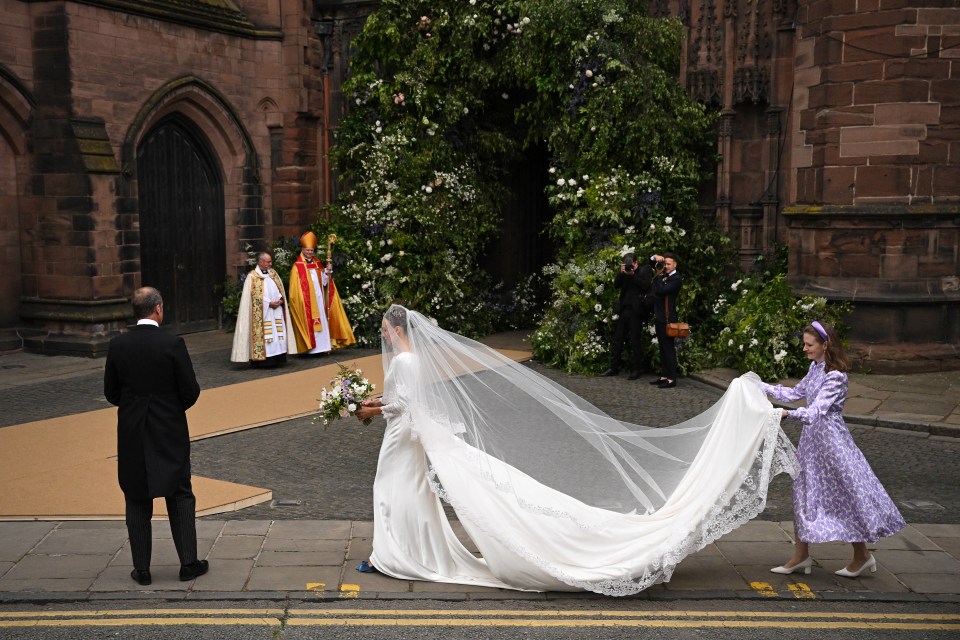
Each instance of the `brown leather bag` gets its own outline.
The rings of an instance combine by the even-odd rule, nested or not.
[[[684,338],[690,336],[690,324],[683,322],[678,322],[672,323],[668,322],[666,325],[666,334],[668,337],[679,338]],[[665,311],[665,319],[669,320],[669,313],[668,298],[664,297]]]

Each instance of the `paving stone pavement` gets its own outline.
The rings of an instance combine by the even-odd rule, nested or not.
[[[0,604],[116,600],[338,600],[345,597],[370,599],[511,600],[553,600],[579,597],[598,598],[597,594],[529,593],[483,587],[400,580],[377,574],[360,574],[353,568],[371,553],[372,523],[346,520],[244,520],[205,519],[197,523],[198,553],[210,561],[210,573],[186,584],[178,580],[179,563],[165,522],[153,523],[152,585],[141,587],[130,580],[130,552],[124,522],[0,522]],[[912,525],[897,535],[871,546],[878,560],[878,571],[857,579],[839,578],[832,573],[849,560],[849,546],[839,543],[815,545],[815,565],[811,575],[785,576],[768,572],[791,552],[791,523],[752,521],[682,561],[669,581],[632,596],[637,599],[755,599],[811,597],[826,600],[933,602],[957,602],[960,594],[960,525]],[[477,550],[456,522],[453,527],[469,550]]]

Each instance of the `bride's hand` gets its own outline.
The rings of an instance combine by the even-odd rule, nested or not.
[[[366,407],[377,407],[382,406],[382,399],[378,398],[370,399],[361,401],[361,406]]]
[[[353,414],[361,421],[371,418],[380,413],[379,406],[373,406],[367,405],[365,401]]]

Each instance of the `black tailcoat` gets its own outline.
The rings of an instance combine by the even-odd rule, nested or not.
[[[152,325],[143,324],[111,340],[105,365],[104,394],[107,400],[118,407],[118,471],[120,487],[128,498],[147,499],[174,495],[182,480],[190,478],[190,443],[186,412],[198,399],[200,390],[184,341],[178,336],[166,332]]]

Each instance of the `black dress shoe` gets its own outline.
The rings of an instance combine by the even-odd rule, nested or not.
[[[631,371],[627,379],[631,381],[634,380],[638,379],[641,375],[639,371]]]
[[[602,377],[606,377],[615,376],[619,374],[619,370],[612,368],[608,369],[599,375]]]
[[[187,565],[181,566],[179,575],[180,581],[190,581],[208,572],[209,564],[207,560],[199,560]]]
[[[658,386],[659,389],[673,388],[677,386],[676,381],[671,381],[663,380]]]
[[[149,570],[139,570],[135,569],[131,571],[131,577],[139,584],[143,586],[151,585],[152,581],[151,575]]]
[[[667,381],[663,378],[658,378],[648,383],[651,385],[659,385],[664,382]]]

